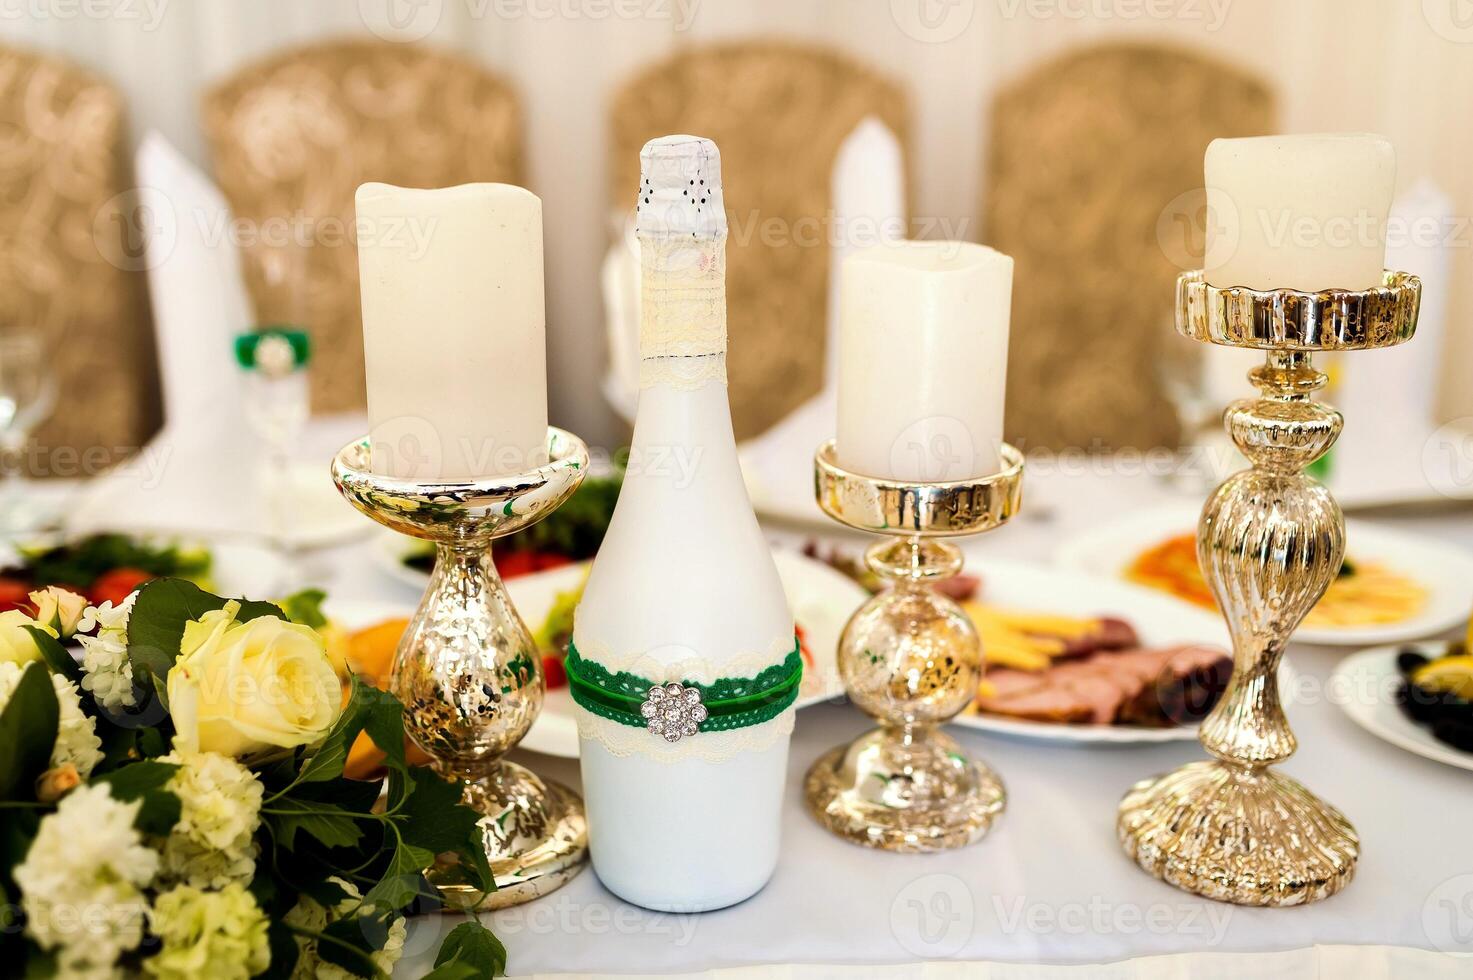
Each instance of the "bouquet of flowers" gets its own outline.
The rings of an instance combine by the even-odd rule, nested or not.
[[[179,578],[151,581],[115,607],[53,588],[32,594],[34,616],[18,609],[0,613],[0,961],[13,974],[76,976],[149,975],[162,978],[386,976],[403,949],[406,913],[436,908],[439,898],[423,873],[442,856],[460,862],[483,893],[495,889],[474,811],[460,804],[459,789],[429,771],[405,765],[402,707],[392,696],[354,681],[346,695],[319,632],[270,603],[220,599]],[[505,950],[473,916],[446,935],[431,975],[439,980],[504,973]],[[349,748],[363,735],[385,755],[386,777],[372,782],[343,778]],[[75,634],[83,649],[79,665],[62,643]]]

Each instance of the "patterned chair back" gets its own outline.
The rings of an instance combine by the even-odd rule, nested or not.
[[[908,125],[905,98],[897,86],[847,58],[825,49],[773,42],[743,42],[690,49],[640,73],[617,90],[612,107],[611,206],[619,212],[632,206],[639,176],[639,150],[648,139],[675,132],[708,136],[720,146],[729,222],[727,282],[728,306],[728,374],[734,425],[739,441],[760,434],[819,391],[823,382],[829,276],[833,168],[841,144],[868,115],[880,119],[905,146]]]
[[[53,412],[35,433],[35,465],[27,468],[35,476],[89,476],[147,442],[160,424],[157,366],[148,304],[143,235],[166,216],[154,213],[133,187],[126,161],[124,103],[114,87],[57,58],[0,47],[0,330],[31,329],[41,332],[57,396]]]
[[[1006,425],[1009,440],[1027,447],[1106,449],[1176,447],[1180,429],[1158,365],[1162,352],[1181,340],[1172,331],[1174,282],[1180,270],[1201,266],[1204,207],[1202,159],[1211,138],[1258,135],[1271,131],[1272,95],[1263,83],[1243,72],[1183,50],[1142,44],[1092,46],[1048,63],[999,93],[992,108],[991,148],[984,188],[984,241],[1015,258]]]
[[[438,187],[470,182],[522,183],[522,124],[518,100],[507,84],[478,66],[450,54],[400,43],[347,41],[301,48],[249,66],[205,95],[204,118],[217,178],[234,214],[255,229],[259,240],[242,242],[246,277],[259,323],[289,322],[304,325],[313,339],[312,398],[314,412],[362,411],[364,404],[364,372],[353,195],[360,182],[379,181],[410,187]],[[374,234],[410,233],[375,228]]]

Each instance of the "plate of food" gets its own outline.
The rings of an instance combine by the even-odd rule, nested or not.
[[[980,590],[962,605],[981,635],[986,666],[977,698],[952,724],[1031,739],[1070,742],[1141,743],[1195,740],[1197,725],[1215,705],[1227,683],[1232,664],[1225,625],[1213,617],[1132,585],[1021,563],[988,562],[980,565]]]
[[[617,470],[604,475],[590,474],[564,504],[546,518],[521,531],[497,540],[493,549],[493,557],[500,575],[508,582],[524,576],[557,570],[590,559],[595,555],[607,529],[622,482],[622,472]],[[385,530],[379,535],[374,547],[375,562],[386,575],[404,583],[418,592],[424,589],[434,564],[435,554],[432,543]]]
[[[1076,743],[1144,743],[1194,740],[1197,724],[1217,702],[1232,670],[1227,630],[1220,618],[1138,586],[1101,577],[1022,562],[986,561],[941,584],[945,591],[960,602],[980,634],[986,666],[976,700],[951,724],[1030,739]],[[879,586],[852,557],[810,545],[808,550],[871,589]]]
[[[29,592],[53,584],[82,595],[95,605],[107,600],[117,604],[143,583],[158,577],[183,577],[213,592],[264,599],[274,596],[285,582],[286,565],[277,552],[245,540],[221,537],[208,540],[181,535],[104,532],[72,537],[50,537],[0,543],[0,610],[27,607]]]
[[[1362,651],[1343,659],[1332,676],[1330,689],[1344,694],[1337,703],[1356,724],[1382,739],[1419,756],[1473,771],[1473,658],[1466,643],[1425,643],[1383,646]]]
[[[1339,574],[1293,637],[1296,641],[1316,644],[1366,646],[1407,641],[1437,635],[1462,623],[1473,594],[1473,554],[1455,547],[1359,521],[1347,521],[1347,554]],[[1059,549],[1055,559],[1062,566],[1124,580],[1169,595],[1198,608],[1215,612],[1215,605],[1196,560],[1195,533],[1198,515],[1194,509],[1165,508],[1131,516],[1078,536]]]
[[[578,756],[578,737],[572,701],[562,663],[572,628],[573,616],[589,567],[588,562],[562,562],[551,567],[524,571],[506,578],[508,592],[541,649],[543,669],[548,689],[542,712],[520,747],[548,754],[574,758]],[[805,672],[798,702],[800,708],[843,693],[833,658],[839,636],[850,614],[868,597],[864,589],[838,570],[794,552],[774,551],[775,562],[795,617]],[[413,609],[380,609],[376,615],[358,605],[329,605],[329,617],[341,620],[350,633],[349,658],[357,673],[386,680],[394,649]],[[429,573],[401,563],[396,575],[423,588]]]

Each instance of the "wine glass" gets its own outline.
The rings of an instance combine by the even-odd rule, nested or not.
[[[286,333],[272,331],[262,334],[250,345],[249,364],[244,387],[246,420],[261,443],[262,455],[258,477],[258,485],[264,505],[268,536],[287,565],[287,576],[295,587],[300,576],[300,529],[296,514],[298,501],[295,474],[292,463],[296,446],[309,416],[308,373]]]
[[[4,470],[0,484],[0,531],[11,533],[34,530],[43,512],[29,486],[27,468],[23,459],[26,444],[35,428],[51,414],[56,402],[56,384],[41,333],[31,329],[0,330],[0,467]]]

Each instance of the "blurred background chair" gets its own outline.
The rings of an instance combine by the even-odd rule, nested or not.
[[[1202,193],[1202,158],[1212,138],[1260,135],[1273,130],[1273,99],[1266,84],[1240,70],[1179,48],[1125,42],[1087,47],[1041,66],[1000,92],[993,103],[991,144],[984,186],[983,241],[1015,258],[1006,420],[1007,438],[1026,449],[1083,447],[1089,449],[1176,447],[1181,431],[1165,378],[1191,346],[1171,331],[1174,281],[1180,270],[1201,267],[1205,199]]]
[[[823,391],[829,342],[831,275],[837,253],[880,236],[904,235],[905,204],[903,160],[909,117],[901,87],[835,51],[786,43],[751,41],[689,49],[640,73],[617,90],[613,100],[610,203],[616,222],[615,252],[605,264],[604,286],[613,370],[606,388],[615,407],[627,413],[632,405],[630,356],[637,356],[637,262],[621,219],[632,210],[642,143],[665,133],[688,132],[712,138],[720,147],[729,221],[727,278],[730,394],[736,438],[748,440],[765,432]]]
[[[364,375],[356,248],[348,239],[354,227],[354,193],[360,182],[379,181],[414,187],[437,187],[476,181],[523,183],[522,121],[517,98],[506,83],[477,65],[444,52],[401,43],[348,40],[296,49],[246,68],[205,94],[204,123],[218,180],[235,215],[259,230],[261,242],[245,247],[246,280],[258,324],[287,323],[307,328],[313,340],[312,397],[314,412],[361,411],[364,407]]]
[[[0,362],[0,430],[33,424],[37,453],[26,469],[31,476],[89,476],[144,444],[160,424],[156,364],[144,270],[143,236],[150,225],[171,225],[177,218],[135,191],[126,163],[124,103],[113,86],[59,59],[0,46]]]

